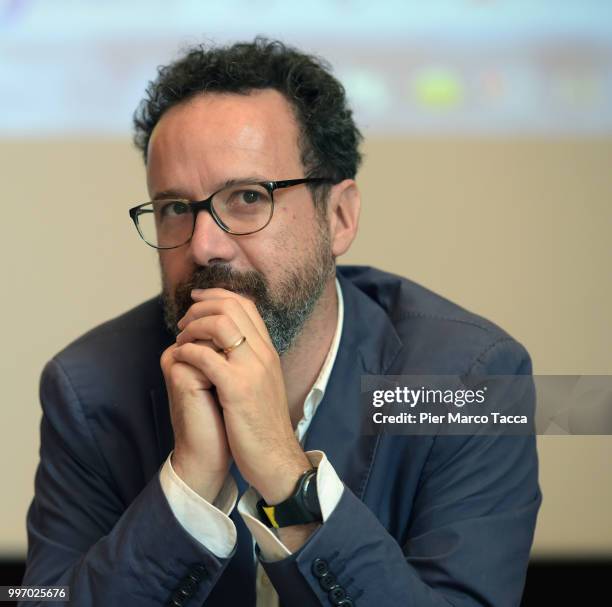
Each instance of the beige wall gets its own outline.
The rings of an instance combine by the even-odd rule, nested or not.
[[[405,275],[499,323],[527,346],[539,374],[612,374],[612,288],[610,279],[612,215],[612,141],[468,140],[428,140],[369,141],[360,180],[364,202],[360,234],[344,263],[370,264]],[[0,478],[5,479],[0,518],[0,556],[25,552],[25,512],[32,495],[38,445],[38,378],[44,362],[71,340],[94,325],[121,312],[158,291],[157,254],[139,241],[126,210],[146,196],[141,161],[127,140],[108,141],[0,142],[0,160],[3,228],[0,243],[5,277],[2,302],[5,333],[0,361],[5,398],[0,415]],[[535,552],[540,555],[612,554],[612,437],[547,437],[539,441],[544,501],[537,529]]]

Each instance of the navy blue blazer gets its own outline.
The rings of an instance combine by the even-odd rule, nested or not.
[[[508,606],[519,605],[540,497],[534,436],[367,436],[360,430],[360,375],[405,374],[487,375],[531,374],[531,361],[525,349],[499,327],[408,280],[367,267],[340,266],[337,271],[344,297],[345,317],[339,350],[324,398],[308,430],[304,448],[324,450],[346,487],[334,512],[298,552],[281,561],[263,564],[285,607],[356,605],[360,607]],[[174,339],[164,326],[159,298],[154,298],[85,334],[54,357],[43,370],[40,388],[42,409],[40,461],[36,475],[35,495],[26,518],[29,542],[24,585],[70,585],[72,605],[87,607],[177,605],[221,607],[255,604],[255,571],[251,537],[236,510],[231,515],[238,529],[238,545],[231,558],[219,559],[192,537],[178,524],[161,490],[158,471],[174,445],[167,399],[159,358]],[[245,484],[234,467],[239,487]]]

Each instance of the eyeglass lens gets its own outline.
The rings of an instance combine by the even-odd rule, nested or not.
[[[222,228],[234,234],[245,234],[257,231],[265,226],[270,219],[273,208],[272,196],[266,188],[258,184],[241,184],[226,187],[215,194],[211,200],[213,211],[216,215],[217,223],[222,222]],[[190,207],[190,202],[183,200],[157,200],[141,206],[137,215],[138,228],[144,240],[155,247],[168,248],[179,246],[187,242],[193,234],[195,216]]]

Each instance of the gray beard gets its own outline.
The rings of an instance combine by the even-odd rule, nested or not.
[[[314,309],[328,281],[335,273],[335,262],[331,252],[329,236],[323,233],[316,247],[315,257],[298,269],[293,269],[283,278],[273,295],[263,274],[254,270],[243,272],[234,271],[228,264],[221,263],[200,267],[195,270],[189,280],[178,284],[173,297],[169,292],[162,272],[163,284],[162,297],[165,325],[175,337],[179,331],[177,323],[186,313],[194,302],[190,294],[192,289],[202,289],[220,287],[252,298],[266,326],[272,342],[279,355],[285,354],[292,347]]]

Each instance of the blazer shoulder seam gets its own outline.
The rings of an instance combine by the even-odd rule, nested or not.
[[[439,320],[461,324],[465,324],[471,326],[476,327],[488,333],[494,333],[502,330],[493,325],[489,327],[485,324],[470,320],[434,314],[425,312],[408,311],[398,315],[398,320],[403,320],[409,318],[421,318],[433,320]]]
[[[509,342],[513,342],[518,344],[515,339],[510,336],[504,336],[488,345],[474,360],[470,366],[467,371],[467,375],[470,375],[473,371],[474,367],[478,364],[484,362],[484,358],[488,355],[489,352],[503,343]]]

